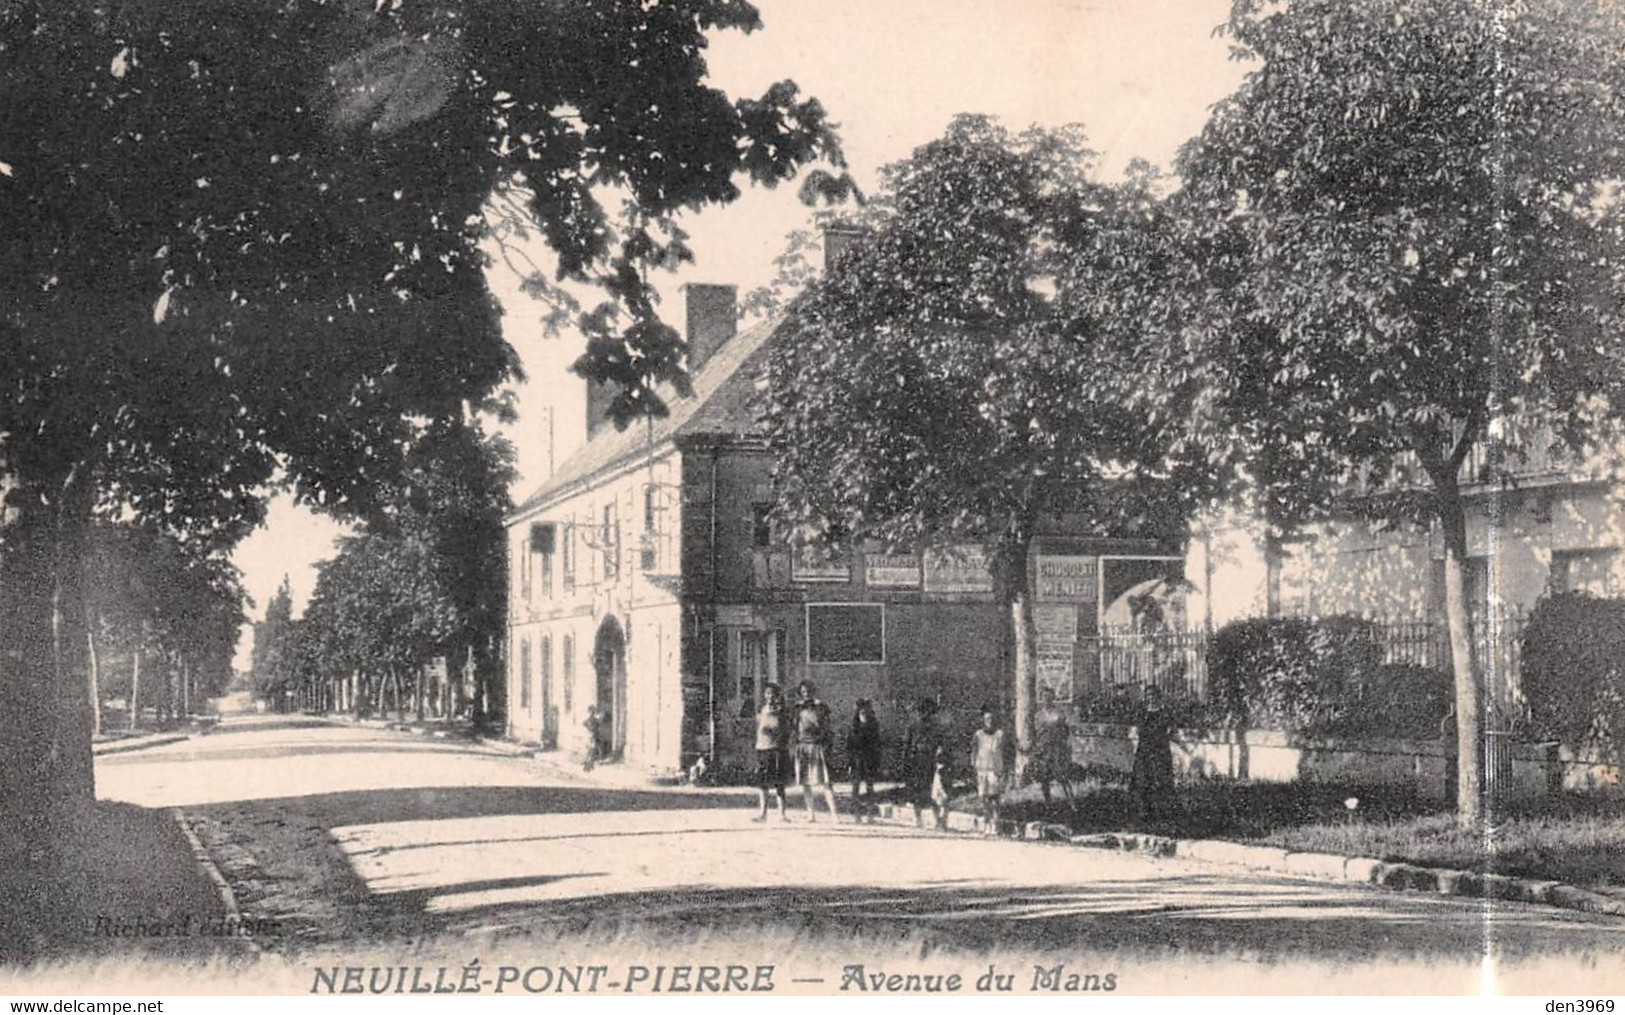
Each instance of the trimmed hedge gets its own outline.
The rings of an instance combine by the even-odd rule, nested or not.
[[[1238,729],[1275,729],[1303,737],[1355,737],[1436,738],[1454,693],[1448,674],[1425,667],[1383,663],[1383,628],[1355,616],[1336,616],[1317,620],[1296,617],[1250,619],[1233,622],[1215,633],[1208,655],[1209,684],[1215,710],[1223,724]]]
[[[1581,749],[1593,749],[1607,761],[1625,761],[1625,600],[1597,598],[1581,592],[1565,592],[1542,599],[1531,612],[1522,640],[1521,687],[1530,709],[1531,732]]]

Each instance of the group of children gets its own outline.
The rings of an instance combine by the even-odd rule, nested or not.
[[[756,742],[759,807],[755,821],[766,821],[770,793],[776,797],[781,820],[787,820],[785,789],[792,777],[802,788],[809,821],[816,821],[814,796],[825,799],[833,822],[839,819],[827,755],[833,740],[828,707],[817,698],[811,682],[800,683],[796,702],[787,712],[778,685],[766,685],[763,704],[756,716]],[[906,736],[901,767],[904,800],[911,806],[916,824],[922,825],[925,812],[932,812],[937,829],[945,828],[949,789],[950,756],[932,699],[922,699]],[[856,822],[873,821],[878,814],[873,788],[881,767],[881,731],[871,700],[858,699],[846,745],[853,789],[853,806]],[[986,833],[996,830],[1006,775],[1007,738],[992,708],[982,708],[980,727],[974,732],[970,755]]]

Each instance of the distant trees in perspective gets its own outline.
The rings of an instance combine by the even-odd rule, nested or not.
[[[486,435],[472,414],[466,419],[427,424],[407,452],[408,470],[403,480],[382,493],[380,510],[366,521],[360,533],[342,539],[336,556],[319,564],[316,587],[301,618],[293,619],[290,591],[284,586],[255,630],[254,677],[256,694],[276,708],[338,711],[446,716],[463,708],[478,722],[503,713],[499,644],[505,626],[507,585],[503,520],[508,511],[513,452],[504,437]],[[473,679],[465,688],[465,670]]]
[[[139,525],[103,521],[92,526],[86,567],[86,630],[89,680],[96,732],[111,731],[103,705],[112,698],[124,701],[123,723],[130,731],[140,727],[143,710],[150,710],[160,723],[194,713],[209,699],[223,693],[232,678],[232,664],[247,600],[239,573],[222,552],[210,552],[164,532]]]

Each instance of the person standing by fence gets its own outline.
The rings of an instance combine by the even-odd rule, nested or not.
[[[1051,783],[1059,782],[1069,807],[1076,812],[1077,803],[1070,780],[1072,762],[1071,749],[1071,730],[1065,714],[1056,704],[1054,691],[1046,686],[1040,690],[1040,709],[1035,718],[1036,733],[1032,777],[1039,783],[1045,803],[1051,804]]]
[[[1130,791],[1137,815],[1143,818],[1162,817],[1173,804],[1175,791],[1172,755],[1173,722],[1163,704],[1161,689],[1153,685],[1146,689],[1145,701],[1137,720],[1137,740],[1130,781]]]
[[[998,727],[996,714],[990,706],[984,706],[981,712],[981,726],[973,736],[972,765],[976,775],[977,792],[982,808],[984,834],[997,836],[1001,800],[1006,769],[1005,755],[1006,743],[1005,731]]]
[[[939,766],[945,759],[940,729],[936,720],[936,704],[931,698],[921,698],[915,708],[915,717],[906,733],[903,756],[903,798],[911,807],[916,826],[923,827],[923,813],[928,808],[933,812],[935,819],[934,827],[940,830],[946,827],[946,808],[934,801],[933,788]]]

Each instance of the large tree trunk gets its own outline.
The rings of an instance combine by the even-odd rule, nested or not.
[[[1033,720],[1036,691],[1036,632],[1033,617],[1028,566],[1030,539],[1021,537],[1004,562],[998,581],[1008,608],[1010,620],[1011,672],[1014,705],[1012,721],[1016,748],[1014,783],[1019,786],[1024,782],[1031,759],[1034,740]]]
[[[93,739],[102,733],[102,712],[101,708],[99,654],[96,639],[96,624],[93,611],[87,604],[87,616],[86,620],[88,665],[87,670],[88,683],[87,688],[91,706]]]
[[[424,674],[421,667],[414,676],[414,691],[416,718],[419,723],[425,722],[425,697]]]
[[[11,492],[11,503],[0,510],[0,815],[0,867],[14,874],[52,869],[63,817],[74,805],[94,799],[91,701],[85,669],[88,646],[81,565],[91,510],[85,485],[68,477],[41,486],[29,486],[18,480],[0,484],[0,492]],[[36,887],[45,890],[48,881],[41,879]]]
[[[138,646],[133,653],[133,657],[130,698],[129,730],[134,731],[138,728],[140,709],[140,682],[142,655],[142,650]]]
[[[1456,797],[1458,826],[1471,831],[1480,827],[1484,816],[1484,781],[1485,698],[1473,656],[1472,618],[1466,598],[1466,568],[1467,548],[1465,514],[1455,477],[1436,477],[1435,482],[1445,546],[1445,603],[1455,689],[1456,733]]]

